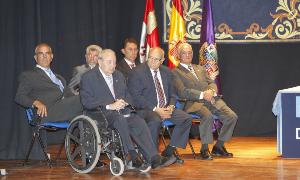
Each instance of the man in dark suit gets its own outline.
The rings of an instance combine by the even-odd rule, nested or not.
[[[140,64],[139,60],[137,60],[138,50],[137,41],[133,38],[126,38],[124,42],[123,49],[121,49],[121,51],[124,56],[124,58],[120,60],[117,64],[117,69],[122,72],[126,79],[127,79],[128,75],[129,72],[138,65]]]
[[[36,46],[34,58],[37,64],[33,70],[24,72],[20,75],[19,80],[19,84],[16,95],[15,100],[17,103],[25,107],[32,107],[37,108],[37,113],[41,118],[41,122],[46,122],[63,121],[70,120],[77,115],[82,114],[82,106],[80,100],[78,96],[73,96],[72,94],[66,86],[66,82],[64,78],[57,74],[53,73],[50,67],[53,57],[52,50],[48,44],[43,43]]]
[[[101,52],[98,62],[98,66],[84,74],[81,81],[80,95],[83,106],[87,109],[98,109],[102,111],[108,122],[108,126],[112,128],[116,128],[119,132],[122,140],[125,152],[130,155],[134,167],[140,168],[142,164],[139,160],[131,139],[137,144],[147,161],[147,162],[151,163],[152,168],[156,168],[160,166],[166,166],[174,162],[176,159],[166,158],[162,158],[158,153],[151,138],[151,135],[144,120],[137,116],[132,109],[128,107],[132,104],[132,100],[127,88],[125,79],[121,72],[115,71],[116,63],[116,57],[114,51],[107,49]]]
[[[173,93],[172,74],[170,70],[164,66],[160,65],[164,62],[164,51],[158,47],[150,49],[148,59],[146,63],[142,64],[130,72],[128,80],[128,87],[133,98],[139,114],[147,123],[152,135],[153,140],[158,147],[158,138],[161,127],[161,122],[166,119],[170,119],[175,125],[172,135],[170,144],[167,147],[162,153],[162,155],[168,157],[172,156],[176,147],[185,148],[189,137],[189,133],[192,119],[188,114],[183,111],[178,109],[174,109],[174,106],[176,98]]]
[[[82,75],[89,70],[95,67],[97,63],[99,55],[102,50],[102,49],[100,46],[96,45],[89,45],[86,49],[86,55],[85,53],[86,62],[85,64],[78,66],[74,67],[73,69],[73,73],[72,77],[68,86],[72,92],[73,94],[77,95],[79,94],[80,82]]]
[[[200,156],[205,160],[213,160],[207,145],[213,142],[212,127],[214,119],[213,120],[213,115],[217,115],[223,124],[217,141],[212,150],[212,156],[233,157],[233,154],[228,152],[227,151],[224,145],[224,142],[228,141],[232,136],[233,131],[238,117],[226,104],[217,94],[217,87],[213,80],[208,76],[204,67],[197,65],[191,64],[193,56],[193,53],[191,45],[187,43],[184,43],[179,46],[178,51],[178,56],[180,60],[179,66],[173,70],[174,77],[174,85],[179,97],[189,100],[187,102],[185,111],[199,114],[201,117],[201,122],[199,126],[200,134],[201,141],[202,145],[200,152]]]

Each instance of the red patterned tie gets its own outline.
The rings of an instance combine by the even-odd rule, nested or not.
[[[154,71],[154,80],[158,96],[159,103],[159,107],[164,107],[165,105],[165,96],[160,82],[157,76],[157,71]]]

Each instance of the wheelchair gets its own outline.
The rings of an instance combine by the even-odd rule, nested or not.
[[[95,111],[87,111],[82,115],[77,116],[71,121],[69,126],[67,130],[65,141],[65,147],[67,159],[69,163],[74,170],[79,173],[88,173],[94,169],[100,157],[100,154],[106,154],[110,161],[109,166],[111,173],[115,176],[119,176],[123,174],[124,170],[131,169],[130,162],[127,162],[122,143],[120,135],[116,129],[107,128],[107,121],[105,117],[100,110]],[[143,172],[147,172],[151,169],[151,165],[149,167],[139,171]]]

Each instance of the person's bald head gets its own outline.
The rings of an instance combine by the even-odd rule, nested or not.
[[[162,49],[159,47],[154,47],[149,50],[149,53],[147,63],[149,67],[153,70],[157,70],[162,63],[163,63],[164,59],[164,53],[163,49]]]
[[[110,49],[105,49],[103,50],[102,50],[99,56],[98,63],[100,68],[103,72],[104,74],[109,75],[113,74],[114,70],[115,72],[116,62],[116,56],[114,51]]]
[[[42,67],[46,68],[50,68],[50,65],[52,61],[53,57],[52,49],[51,48],[48,44],[44,43],[41,43],[36,46],[35,51],[34,60],[35,58],[36,63]]]

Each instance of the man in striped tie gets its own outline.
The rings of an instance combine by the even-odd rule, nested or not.
[[[172,73],[168,68],[162,65],[164,58],[164,51],[158,47],[150,49],[147,62],[142,64],[134,69],[129,73],[128,84],[129,91],[131,93],[139,115],[146,121],[151,132],[153,140],[158,147],[158,138],[160,131],[162,121],[168,119],[175,124],[170,143],[162,153],[163,156],[168,157],[173,156],[176,147],[185,148],[188,140],[191,123],[191,117],[186,113],[178,109],[174,109],[176,98],[173,91],[172,78]]]

